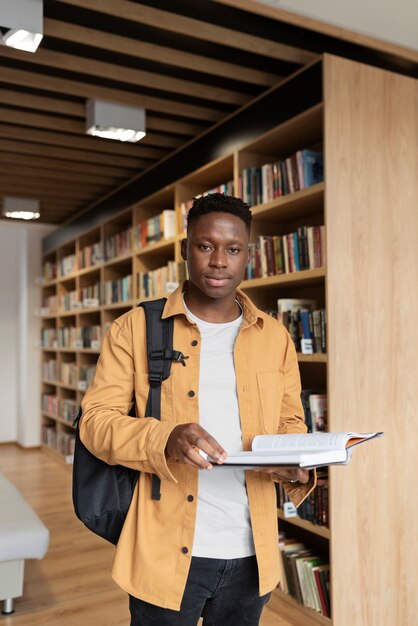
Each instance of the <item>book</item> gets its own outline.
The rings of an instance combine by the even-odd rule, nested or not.
[[[325,431],[327,424],[327,395],[322,393],[312,394],[309,397],[309,401],[312,423],[312,431],[314,432]]]
[[[366,433],[348,432],[331,433],[317,432],[315,433],[276,435],[257,435],[252,442],[252,450],[239,452],[228,456],[224,463],[219,465],[213,460],[214,467],[243,467],[248,470],[262,467],[298,467],[306,469],[331,465],[349,464],[354,447],[367,441],[383,436],[383,432]],[[212,458],[208,458],[212,463]]]
[[[306,149],[301,151],[302,162],[303,166],[303,177],[304,187],[308,187],[313,185],[322,181],[324,177],[323,158],[323,154],[320,152]]]
[[[277,301],[277,306],[280,315],[285,311],[289,311],[308,310],[316,309],[316,300],[307,298],[303,299],[289,298],[279,298]]]

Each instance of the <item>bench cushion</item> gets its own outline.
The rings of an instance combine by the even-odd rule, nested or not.
[[[0,561],[7,561],[32,558],[39,559],[43,558],[47,551],[49,543],[49,531],[12,483],[0,473]]]

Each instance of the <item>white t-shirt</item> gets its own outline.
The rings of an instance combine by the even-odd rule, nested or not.
[[[247,557],[255,554],[249,511],[244,469],[226,469],[214,467],[212,471],[199,470],[199,478],[196,525],[192,555],[209,558],[229,559]],[[200,420],[200,425],[211,434],[228,453],[234,453],[242,450],[242,441],[233,353],[235,341],[242,321],[242,315],[232,322],[224,323],[210,323],[199,319],[186,308],[189,319],[197,324],[201,337],[200,372],[198,397]]]

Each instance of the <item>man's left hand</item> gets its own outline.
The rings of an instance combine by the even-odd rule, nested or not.
[[[254,471],[267,473],[268,474],[275,474],[279,479],[290,482],[298,482],[302,484],[307,484],[309,481],[309,471],[304,469],[299,468],[291,469],[284,469],[280,467],[274,467],[255,469]]]

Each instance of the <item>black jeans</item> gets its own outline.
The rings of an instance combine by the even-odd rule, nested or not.
[[[271,594],[259,597],[258,586],[258,570],[255,556],[245,558],[224,560],[207,558],[193,557],[180,611],[161,608],[130,596],[131,626],[196,626],[200,617],[203,616],[203,626],[257,626],[264,606],[269,599]]]

